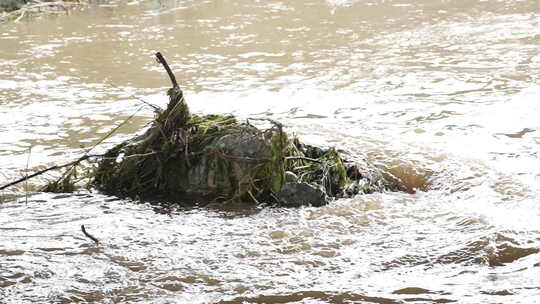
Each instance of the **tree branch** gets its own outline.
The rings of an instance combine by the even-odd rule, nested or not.
[[[163,65],[167,72],[172,84],[174,89],[179,89],[179,86],[173,73],[166,61],[160,52],[157,52],[155,55],[157,59],[157,61]]]
[[[63,168],[76,165],[85,160],[92,157],[100,157],[104,155],[84,155],[84,156],[74,161],[61,165],[57,165],[41,170],[30,175],[27,175],[19,179],[7,184],[0,186],[0,190],[2,190],[9,187],[20,183],[25,181],[29,179],[43,174],[49,171]]]

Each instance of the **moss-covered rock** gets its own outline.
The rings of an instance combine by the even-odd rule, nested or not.
[[[295,206],[308,204],[325,205],[330,199],[377,191],[393,191],[402,189],[398,180],[378,169],[366,161],[351,161],[346,159],[342,151],[333,148],[325,149],[304,144],[284,131],[281,124],[269,119],[250,119],[243,123],[229,115],[192,115],[169,67],[158,52],[157,57],[164,65],[174,86],[168,91],[169,99],[167,110],[158,110],[154,122],[146,132],[111,149],[102,157],[93,173],[93,184],[97,189],[110,194],[137,199],[157,199],[188,202],[239,201],[259,203],[275,203],[288,206]],[[266,122],[266,127],[255,127],[253,122]]]
[[[303,144],[296,138],[289,138],[279,123],[269,120],[267,128],[257,128],[249,122],[240,123],[233,116],[209,115],[201,116],[191,115],[181,93],[171,94],[171,102],[177,103],[158,115],[153,124],[144,134],[120,144],[107,152],[94,172],[93,185],[107,193],[137,199],[165,199],[171,201],[210,202],[230,200],[260,202],[274,202],[289,206],[309,204],[321,205],[327,202],[329,197],[344,197],[362,193],[387,190],[400,190],[399,183],[394,179],[386,177],[375,168],[367,163],[360,164],[345,160],[341,151],[334,149],[324,149]],[[300,190],[311,195],[295,195],[291,192]]]

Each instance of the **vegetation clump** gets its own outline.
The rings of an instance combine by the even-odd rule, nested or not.
[[[274,204],[284,206],[325,205],[333,198],[349,197],[357,194],[381,191],[394,191],[405,190],[397,179],[364,160],[349,160],[340,149],[315,147],[301,142],[298,138],[289,136],[280,123],[270,119],[251,118],[242,123],[230,115],[195,115],[190,113],[188,106],[172,72],[161,54],[157,52],[156,57],[165,68],[172,83],[172,88],[168,90],[169,100],[167,108],[163,110],[156,107],[156,115],[151,126],[142,134],[115,146],[103,154],[93,155],[89,152],[115,131],[120,125],[99,141],[80,158],[66,164],[53,166],[26,176],[8,184],[1,186],[1,190],[52,170],[67,168],[61,177],[45,186],[42,190],[48,192],[74,192],[77,184],[81,179],[90,179],[89,185],[105,193],[140,200],[155,200],[198,204],[205,203],[235,201]],[[83,161],[90,161],[95,165],[83,174],[77,171]]]
[[[342,197],[385,190],[399,190],[400,186],[396,180],[383,175],[366,162],[362,165],[345,160],[342,152],[334,148],[324,149],[304,144],[296,138],[291,138],[285,133],[281,124],[269,119],[250,119],[242,123],[231,115],[191,115],[183,95],[165,61],[160,61],[164,64],[174,86],[168,92],[169,102],[166,110],[157,112],[154,122],[146,132],[111,149],[101,158],[93,174],[93,185],[100,190],[111,194],[138,199],[148,199],[159,198],[171,201],[232,201],[274,202],[286,205],[302,205],[307,204],[322,205],[328,202],[329,197]],[[260,125],[262,120],[268,126],[256,128],[255,121]]]

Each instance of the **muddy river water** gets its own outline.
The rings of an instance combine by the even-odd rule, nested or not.
[[[210,1],[170,0],[95,4],[85,10],[0,25],[0,185],[24,175],[26,166],[32,171],[72,160],[132,114],[136,116],[96,150],[102,151],[142,130],[154,115],[138,98],[164,107],[169,80],[152,55],[162,51],[176,74],[194,113],[232,113],[240,117],[267,117],[284,122],[304,140],[343,148],[353,154],[366,155],[402,179],[409,187],[419,189],[415,194],[395,193],[371,194],[333,202],[326,207],[289,209],[229,206],[175,211],[167,215],[156,207],[89,192],[63,195],[32,192],[45,178],[37,178],[28,183],[29,197],[17,196],[25,192],[23,185],[3,191],[0,207],[0,303],[410,303],[540,303],[540,3],[535,0],[402,0]],[[81,233],[81,225],[101,241],[96,245]]]

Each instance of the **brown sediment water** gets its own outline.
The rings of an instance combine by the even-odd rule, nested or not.
[[[28,160],[31,171],[74,159],[141,107],[134,95],[156,105],[166,106],[169,80],[152,55],[158,50],[167,57],[194,113],[232,113],[240,117],[268,117],[282,122],[306,141],[339,147],[356,155],[366,155],[402,179],[416,194],[393,193],[373,194],[338,201],[321,208],[278,209],[240,208],[234,206],[166,211],[149,204],[138,204],[96,193],[58,194],[35,193],[25,199],[22,186],[0,194],[4,201],[0,206],[0,303],[136,302],[161,303],[529,303],[540,300],[540,203],[540,75],[540,5],[535,1],[352,0],[286,1],[140,1],[100,4],[79,11],[0,25],[0,185],[22,176]],[[145,108],[96,150],[101,152],[143,128],[153,117],[152,108]],[[100,241],[97,245],[80,231],[81,224]],[[40,178],[30,182],[31,189],[45,180]]]

